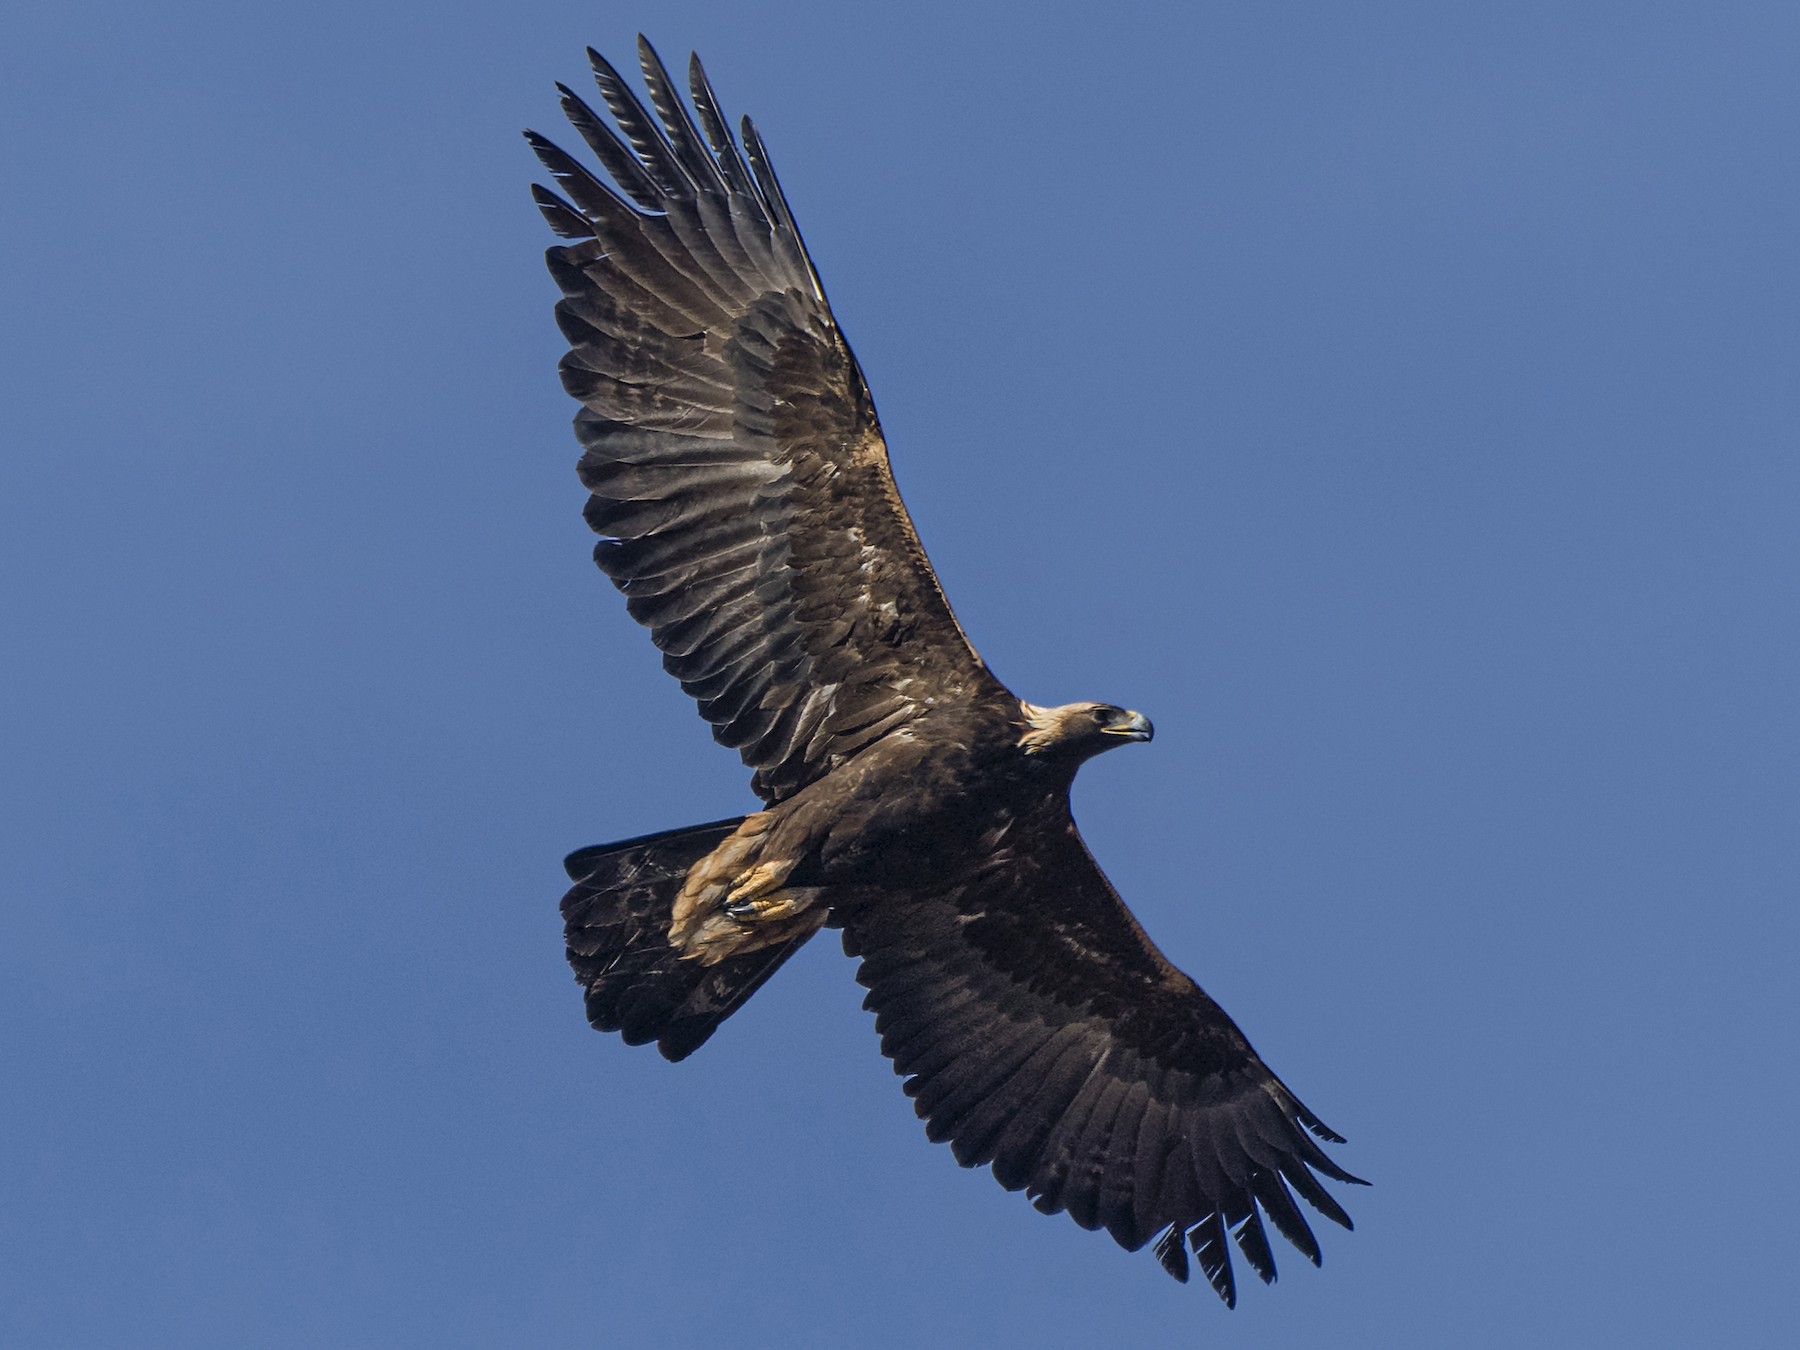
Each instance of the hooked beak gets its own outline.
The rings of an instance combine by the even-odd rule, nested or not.
[[[1107,734],[1117,736],[1132,741],[1150,742],[1153,738],[1154,730],[1151,721],[1141,713],[1132,711],[1128,720],[1120,724],[1106,729]]]

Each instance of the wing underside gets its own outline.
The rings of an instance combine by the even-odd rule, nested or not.
[[[739,750],[766,800],[782,800],[934,702],[941,704],[999,689],[960,630],[900,501],[865,380],[836,325],[756,129],[745,119],[741,146],[731,138],[697,59],[689,67],[695,122],[652,49],[639,49],[654,118],[601,56],[589,52],[612,123],[565,87],[562,109],[613,182],[611,186],[545,138],[527,135],[561,191],[534,190],[546,219],[569,243],[549,250],[549,265],[564,294],[556,315],[572,347],[561,365],[565,388],[584,405],[576,420],[590,525],[603,536],[596,555],[722,742]]]
[[[1156,1256],[1173,1276],[1186,1280],[1189,1248],[1220,1297],[1234,1305],[1236,1293],[1227,1233],[1258,1276],[1272,1282],[1276,1272],[1264,1218],[1316,1265],[1321,1251],[1295,1197],[1347,1229],[1351,1220],[1318,1179],[1358,1182],[1329,1158],[1316,1141],[1342,1142],[1273,1075],[1222,1009],[1155,951],[1069,825],[999,852],[980,872],[926,895],[874,896],[837,914],[887,1053],[934,1141],[948,1142],[963,1166],[988,1166],[1006,1189],[1024,1189],[1041,1212],[1066,1211],[1082,1228],[1104,1229],[1129,1250],[1157,1238]]]

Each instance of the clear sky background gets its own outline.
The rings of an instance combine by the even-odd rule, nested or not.
[[[1794,1344],[1800,798],[1800,6],[1778,3],[950,4],[70,4],[10,7],[0,26],[0,607],[0,1341],[16,1346],[873,1346],[1785,1347]],[[562,135],[551,81],[582,81],[587,41],[627,62],[640,27],[674,60],[699,47],[729,112],[756,116],[882,411],[902,487],[962,621],[999,675],[1035,702],[1104,698],[1148,711],[1158,739],[1087,768],[1075,804],[1092,847],[1159,943],[1229,1008],[1276,1070],[1349,1141],[1356,1234],[1325,1230],[1322,1272],[1283,1247],[1279,1285],[1246,1289],[1238,1311],[1028,1204],[924,1141],[833,937],[820,940],[685,1065],[589,1032],[560,953],[560,856],[574,847],[746,810],[747,775],[708,735],[589,558],[524,126]]]

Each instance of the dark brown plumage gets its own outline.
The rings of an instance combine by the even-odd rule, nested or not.
[[[1313,1139],[1341,1142],[1270,1072],[1223,1010],[1158,952],[1086,851],[1069,812],[1069,788],[1083,760],[1151,733],[1142,716],[1101,703],[1043,709],[1017,699],[988,670],[958,627],[897,493],[868,387],[838,327],[753,125],[734,143],[697,59],[689,65],[695,122],[652,49],[639,42],[654,118],[601,56],[589,56],[617,131],[566,87],[562,108],[616,186],[610,187],[543,137],[527,135],[561,190],[533,189],[545,218],[567,242],[547,255],[563,294],[555,312],[572,348],[561,364],[565,387],[583,405],[575,420],[598,560],[723,743],[740,751],[765,808],[749,816],[582,851],[568,859],[567,947],[594,1026],[683,1059],[822,925],[841,928],[882,1041],[932,1139],[949,1142],[958,1160],[1135,1250],[1152,1239],[1165,1270],[1185,1281],[1190,1246],[1220,1297],[1236,1301],[1226,1232],[1264,1281],[1275,1277],[1263,1216],[1316,1265],[1320,1251],[1293,1195],[1347,1228],[1350,1220],[1314,1174],[1353,1183]]]

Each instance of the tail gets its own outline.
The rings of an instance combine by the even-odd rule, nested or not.
[[[786,941],[707,964],[683,956],[668,940],[673,904],[690,866],[731,834],[744,818],[740,817],[580,850],[566,858],[565,867],[575,884],[562,901],[568,960],[584,989],[587,1019],[597,1030],[621,1033],[627,1044],[655,1042],[665,1058],[677,1062],[693,1052],[817,930],[809,928]]]

